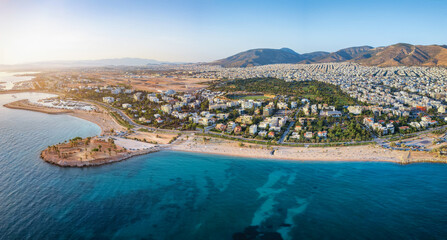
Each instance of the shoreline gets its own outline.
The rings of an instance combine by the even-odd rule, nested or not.
[[[237,157],[248,158],[253,158],[273,160],[299,161],[306,162],[389,162],[401,164],[406,164],[423,162],[442,163],[447,163],[447,158],[437,158],[431,153],[411,152],[391,150],[386,149],[376,146],[369,145],[365,146],[325,147],[315,147],[311,148],[299,147],[292,147],[278,146],[270,147],[262,145],[252,144],[243,144],[243,146],[238,146],[238,143],[226,140],[222,140],[217,138],[209,138],[213,142],[204,143],[196,140],[198,138],[185,140],[182,136],[181,143],[169,146],[168,150],[175,151]]]
[[[160,151],[160,147],[152,144],[142,144],[146,146],[135,146],[140,142],[133,140],[127,140],[119,139],[120,144],[117,144],[119,149],[132,149],[128,151],[117,153],[113,156],[103,156],[105,155],[95,156],[88,160],[80,160],[77,158],[67,158],[52,152],[49,147],[40,152],[40,158],[44,161],[48,163],[62,167],[87,167],[104,165],[125,160],[135,156],[138,156]],[[23,99],[2,105],[7,108],[14,109],[31,111],[54,115],[65,114],[88,121],[100,127],[102,136],[107,133],[112,133],[111,128],[115,131],[120,131],[125,129],[120,125],[100,106],[94,104],[100,111],[90,111],[71,109],[54,108],[33,104],[27,99]],[[75,148],[61,153],[66,154],[72,154],[76,152],[82,152],[81,148]],[[63,142],[55,145],[62,150],[67,148]],[[106,138],[114,137],[108,135]],[[93,137],[93,139],[97,139],[97,137]]]
[[[447,163],[447,158],[439,158],[430,153],[422,153],[391,150],[369,145],[363,146],[327,147],[314,147],[310,148],[302,147],[274,146],[246,143],[242,144],[236,141],[225,140],[217,138],[208,138],[207,142],[201,142],[202,137],[187,134],[180,137],[174,144],[164,145],[156,151],[163,150],[207,154],[261,159],[312,162],[312,161],[327,162],[391,162],[401,164],[405,164],[421,162]],[[105,135],[106,129],[110,130],[110,122],[116,127],[119,126],[119,129],[124,129],[107,113],[98,113],[79,110],[55,109],[31,104],[26,100],[20,100],[3,105],[9,108],[34,111],[50,114],[65,114],[92,122],[101,128],[101,135]],[[113,160],[100,158],[94,163],[85,164],[81,166],[96,166],[121,161],[132,157],[151,153],[152,151],[147,152],[143,152],[124,156]],[[100,116],[96,114],[104,114],[108,116]],[[95,105],[103,111],[102,107]],[[67,166],[65,165],[55,164],[61,166]]]
[[[12,109],[25,110],[44,113],[49,114],[57,115],[61,114],[65,114],[85,120],[95,124],[100,127],[101,131],[100,135],[103,135],[107,132],[111,132],[112,128],[115,131],[121,131],[125,129],[115,121],[101,106],[95,105],[100,110],[96,112],[96,111],[73,110],[67,109],[51,108],[43,106],[36,105],[31,103],[28,99],[24,99],[8,103],[3,105],[4,107]]]
[[[28,99],[23,99],[25,100],[20,100],[8,103],[3,105],[4,107],[12,109],[27,110],[31,111],[57,115],[60,114],[68,114],[73,112],[73,110],[63,109],[50,108],[41,106],[38,106],[31,103]]]
[[[169,148],[164,150],[165,151],[187,153],[205,155],[213,155],[220,156],[235,157],[245,159],[272,161],[296,162],[308,162],[310,163],[315,162],[328,163],[333,162],[331,163],[356,162],[372,163],[374,162],[379,163],[383,162],[384,163],[392,163],[401,164],[401,162],[392,160],[375,160],[353,159],[337,159],[333,160],[323,159],[306,159],[290,158],[286,158],[275,156],[270,157],[262,156],[258,156],[238,154],[227,154],[212,152],[204,152],[188,150],[183,150],[173,149]],[[418,162],[410,162],[413,163],[420,163]]]
[[[242,158],[256,159],[271,160],[285,161],[306,162],[381,162],[400,163],[400,161],[389,159],[366,160],[364,159],[338,159],[330,160],[322,158],[321,159],[295,158],[290,158],[272,155],[271,157],[264,155],[260,156],[231,153],[208,152],[183,149],[174,149],[170,148],[165,150],[167,151],[178,152],[193,153],[209,155],[228,156]]]
[[[301,161],[310,162],[314,161],[329,162],[390,162],[399,163],[403,161],[399,158],[400,156],[387,157],[382,155],[369,158],[363,157],[352,157],[343,153],[359,150],[363,152],[366,148],[370,148],[369,146],[341,147],[312,148],[298,147],[280,147],[276,146],[271,149],[269,149],[265,146],[253,144],[251,145],[246,145],[242,147],[238,146],[234,146],[232,142],[227,142],[214,145],[206,144],[197,144],[196,146],[182,145],[170,146],[169,150],[176,151],[185,152],[206,154],[226,156],[231,156],[245,158],[255,158],[273,160]],[[329,156],[330,150],[341,154],[338,156]],[[374,149],[380,150],[381,148],[374,147]],[[220,139],[216,139],[215,140],[220,141]]]
[[[157,149],[152,149],[133,152],[128,152],[125,154],[111,157],[99,158],[93,160],[87,161],[67,161],[60,159],[56,159],[45,157],[45,153],[46,149],[45,150],[41,152],[40,156],[42,160],[50,164],[55,165],[61,167],[78,167],[76,168],[89,167],[100,166],[104,165],[118,162],[126,160],[133,157],[144,155],[160,151],[160,148],[155,148]]]
[[[0,89],[0,94],[11,94],[28,93],[44,93],[51,94],[60,95],[60,93],[49,92],[41,90],[29,89],[20,89],[8,90],[4,90]]]

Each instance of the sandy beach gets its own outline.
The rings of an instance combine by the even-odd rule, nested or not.
[[[133,149],[139,151],[150,145],[141,140],[161,144],[162,148],[168,150],[222,155],[252,158],[304,161],[364,161],[405,163],[426,162],[447,162],[446,158],[437,156],[433,153],[419,152],[408,152],[385,149],[375,145],[336,147],[302,147],[272,146],[243,143],[216,138],[207,138],[196,136],[192,134],[184,134],[172,144],[167,144],[175,134],[165,135],[158,133],[134,132],[128,138],[140,140],[118,139],[117,144],[129,149]],[[51,114],[68,114],[94,123],[101,127],[102,131],[102,135],[110,134],[112,129],[115,131],[123,131],[126,129],[118,124],[101,106],[97,106],[99,110],[95,111],[72,110],[51,108],[35,105],[26,100],[21,100],[4,105],[5,107],[17,109],[36,111]]]
[[[419,162],[445,162],[445,159],[439,159],[433,154],[429,153],[396,151],[385,149],[375,145],[340,147],[296,147],[268,146],[244,143],[241,147],[240,143],[216,138],[206,138],[209,140],[203,140],[203,137],[188,137],[183,136],[175,143],[169,149],[176,151],[181,151],[210,154],[215,154],[242,157],[251,158],[278,159],[283,160],[310,161],[359,161],[408,163]]]
[[[156,144],[169,144],[169,142],[173,140],[177,135],[178,134],[172,133],[168,133],[160,131],[155,131],[157,132],[134,132],[128,135],[127,138],[131,139],[135,139],[139,141],[148,142]]]
[[[66,114],[86,120],[96,124],[101,128],[101,135],[108,133],[113,129],[115,131],[123,131],[126,129],[118,124],[107,112],[107,111],[100,106],[95,106],[100,110],[96,111],[73,110],[56,108],[52,108],[36,105],[31,103],[27,100],[21,100],[13,102],[3,105],[8,108],[35,111],[50,114]]]

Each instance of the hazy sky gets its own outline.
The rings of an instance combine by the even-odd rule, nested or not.
[[[53,60],[70,60],[133,57],[148,58],[166,61],[194,62],[215,60],[252,48],[275,48],[288,47],[300,53],[304,53],[318,50],[333,51],[347,47],[364,45],[379,46],[402,42],[417,44],[447,44],[447,0],[388,0],[384,1],[350,0],[341,1],[333,0],[274,0],[270,1],[234,0],[149,0],[143,1],[119,0],[0,0],[0,64],[9,64]]]

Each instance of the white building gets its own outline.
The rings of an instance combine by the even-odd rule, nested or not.
[[[292,139],[296,139],[299,140],[300,138],[300,134],[297,132],[293,132],[290,138]]]
[[[257,126],[258,125],[254,124],[250,126],[249,129],[249,133],[253,135],[257,133]]]
[[[133,97],[135,101],[141,101],[143,97],[141,92],[138,92],[134,94]]]
[[[169,90],[168,90],[164,92],[163,93],[167,95],[173,95],[177,92],[176,91],[171,89]]]
[[[257,134],[262,137],[265,137],[267,134],[268,133],[264,130],[261,131]]]
[[[158,103],[161,101],[155,96],[149,96],[148,94],[148,100],[151,102]]]
[[[269,123],[264,121],[263,121],[259,123],[259,128],[262,129],[266,129],[268,127]]]
[[[254,107],[253,101],[244,101],[241,103],[241,107],[244,109],[250,109]]]
[[[395,130],[395,128],[393,124],[392,123],[388,123],[386,126],[387,130],[388,128],[388,133],[390,134],[394,134]]]
[[[125,109],[133,107],[132,106],[132,105],[128,103],[124,103],[123,105],[122,103],[122,108],[126,108]]]
[[[306,132],[304,135],[305,138],[310,139],[313,137],[313,133],[311,132]]]
[[[292,103],[291,101],[291,109],[293,109],[297,108],[298,105],[297,102],[293,101]]]
[[[280,109],[287,109],[288,108],[288,104],[284,102],[278,102],[277,104],[277,108]]]
[[[116,88],[112,90],[111,89],[111,93],[117,95],[115,94],[120,94],[121,93],[121,89],[120,88]]]
[[[168,104],[161,106],[161,110],[166,113],[169,114],[172,112],[172,106]]]
[[[360,106],[349,106],[348,109],[349,113],[356,115],[358,115],[362,114],[362,107]]]
[[[227,119],[229,117],[229,113],[220,113],[216,115],[218,119],[223,120]]]
[[[103,97],[103,102],[108,103],[113,103],[115,101],[114,97]]]
[[[132,89],[127,89],[123,92],[126,94],[130,94],[134,92],[134,90]]]
[[[172,111],[172,106],[168,104],[161,106],[160,110],[161,108],[161,112],[162,111],[168,114],[170,114]]]

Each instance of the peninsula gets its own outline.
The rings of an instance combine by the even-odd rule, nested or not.
[[[41,158],[45,161],[49,163],[64,167],[77,167],[94,166],[121,161],[137,155],[147,154],[153,152],[159,151],[159,148],[155,146],[147,147],[143,149],[133,150],[129,150],[116,144],[115,143],[113,138],[108,138],[102,139],[97,137],[84,139],[77,137],[78,138],[71,139],[67,142],[51,146],[41,152]]]
[[[7,108],[34,111],[49,114],[66,114],[86,120],[96,124],[101,128],[101,136],[84,139],[78,137],[65,142],[50,146],[41,152],[41,158],[45,161],[49,163],[64,167],[77,167],[96,166],[121,161],[134,156],[155,152],[161,150],[158,144],[143,142],[122,138],[122,134],[125,128],[118,123],[107,111],[100,106],[95,106],[93,111],[89,111],[78,109],[72,106],[66,106],[50,107],[24,99],[3,105]],[[83,103],[80,105],[85,106],[90,103]]]

